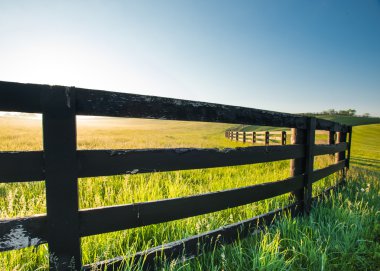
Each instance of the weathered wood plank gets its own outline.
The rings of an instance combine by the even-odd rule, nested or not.
[[[278,148],[280,146],[239,148],[233,149],[199,149],[191,148],[169,149],[124,150],[102,150],[78,151],[79,169],[79,177],[105,176],[96,174],[103,174],[103,168],[109,167],[106,175],[137,173],[191,169],[237,165],[256,163],[263,161],[290,159],[301,156],[302,151],[302,146],[288,146],[284,149]],[[0,152],[0,182],[25,182],[42,180],[45,179],[43,165],[43,151],[32,151],[30,152]],[[148,163],[151,158],[154,166],[146,166],[144,160]],[[94,168],[95,173],[90,173],[84,168]],[[118,169],[111,169],[116,164]]]
[[[263,146],[227,149],[199,149],[191,148],[169,149],[153,149],[131,150],[88,150],[78,151],[79,169],[79,177],[106,176],[120,174],[127,174],[168,171],[232,166],[283,160],[288,159],[299,158],[304,155],[304,147],[301,145],[291,145],[287,146]]]
[[[206,121],[227,123],[265,125],[269,126],[288,127],[305,127],[305,117],[295,115],[243,107],[222,105],[213,103],[208,103],[193,101],[141,95],[93,90],[77,88],[77,106],[78,114],[83,115],[147,118],[190,121]]]
[[[47,220],[46,215],[37,215],[30,217],[16,218],[4,220],[0,220],[0,252],[4,251],[13,250],[19,249],[31,246],[36,246],[47,242]]]
[[[283,213],[290,213],[293,218],[302,212],[297,204],[292,204],[282,209],[278,209],[251,219],[246,220],[225,226],[219,229],[197,235],[143,251],[133,255],[133,263],[136,264],[145,259],[144,270],[148,270],[154,267],[155,259],[165,258],[169,260],[179,258],[184,256],[190,258],[199,255],[199,243],[204,244],[205,249],[214,249],[216,242],[224,243],[228,243],[232,242],[238,238],[242,238],[260,231],[264,225],[269,226]],[[125,257],[121,256],[112,259],[84,266],[84,270],[89,271],[95,268],[102,270],[108,268],[120,268]],[[312,202],[317,202],[330,194],[330,191],[333,191],[342,186],[343,182],[341,182],[337,185],[327,189],[317,196],[312,198]]]
[[[348,145],[347,145],[346,141],[341,143],[331,145],[327,144],[319,145],[314,145],[312,149],[313,155],[316,156],[321,155],[332,154],[346,150]]]
[[[45,178],[43,170],[43,151],[28,151],[26,152],[0,152],[0,183],[21,182],[26,182],[43,180]]]
[[[300,212],[297,204],[292,204],[283,208],[274,210],[274,211],[232,224],[221,227],[221,228],[163,245],[143,251],[131,256],[132,264],[136,264],[143,261],[145,266],[141,267],[145,270],[149,270],[154,268],[155,260],[164,258],[169,260],[181,257],[186,257],[197,256],[200,252],[214,249],[215,245],[225,243],[230,243],[240,238],[244,238],[248,236],[259,232],[263,230],[265,226],[271,226],[275,220],[282,215],[288,213],[293,217],[297,216]],[[122,267],[122,264],[126,257],[121,256],[112,259],[84,266],[82,271],[99,270],[115,270]],[[201,244],[202,250],[199,249],[199,244]]]
[[[50,89],[50,85],[27,84],[8,82],[0,81],[0,111],[20,112],[31,113],[42,113],[42,108],[41,99],[42,95]]]
[[[227,209],[277,196],[302,187],[303,180],[303,176],[296,176],[285,180],[246,187],[191,196],[187,197],[148,202],[85,210],[80,211],[81,229],[81,236],[85,236],[114,231],[143,226],[165,222]]]
[[[264,110],[242,107],[176,99],[105,91],[76,88],[77,98],[76,104],[79,115],[126,117],[146,118],[191,121],[204,121],[228,123],[258,125],[282,127],[297,128],[306,129],[306,117],[290,114]],[[27,84],[0,81],[0,111],[11,111],[37,113],[42,113],[41,97],[52,88],[47,85]],[[317,119],[317,129],[339,131],[347,131],[347,127],[331,121]]]
[[[316,129],[319,130],[339,131],[347,132],[348,130],[348,126],[340,124],[339,123],[327,120],[316,118]]]
[[[321,169],[315,171],[311,174],[313,183],[326,177],[344,168],[346,163],[345,160],[341,160],[341,161],[337,163]]]

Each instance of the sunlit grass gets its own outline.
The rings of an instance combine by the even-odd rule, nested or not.
[[[283,179],[289,177],[289,160],[262,164],[196,170],[89,178],[79,179],[79,204],[81,209],[139,202],[178,197],[239,187]],[[189,122],[101,118],[86,119],[78,118],[78,149],[126,149],[149,148],[194,147],[214,147],[218,148],[247,146],[224,138],[224,131],[232,125]],[[130,255],[138,251],[220,227],[224,225],[264,213],[289,203],[290,199],[287,194],[279,197],[235,208],[200,216],[128,230],[82,238],[83,263],[89,263],[122,255]],[[0,184],[0,193],[1,219],[46,213],[44,182],[28,183]],[[8,117],[0,119],[0,151],[21,150],[42,150],[41,119],[21,119]],[[0,253],[0,270],[25,270],[46,269],[48,265],[47,256],[47,245],[42,245],[36,248],[28,248],[17,251]],[[252,267],[257,263],[255,258],[248,264],[243,257],[246,253],[245,247],[229,247],[222,247],[231,253],[225,253],[224,260],[215,253],[194,263],[187,263],[183,266],[175,263],[166,268],[170,269],[191,268],[201,270],[208,269],[211,260],[211,270],[220,270],[224,268],[219,264],[224,261],[228,265],[237,260],[242,266],[247,264]],[[314,194],[326,187],[336,183],[336,176],[332,176],[315,185]],[[315,167],[320,168],[332,163],[334,159],[330,156],[316,158]],[[267,260],[261,260],[260,266],[273,264],[276,253],[272,254]],[[274,242],[271,238],[277,234],[270,233],[257,238],[263,238],[268,242]],[[358,147],[354,143],[353,152]],[[278,265],[273,265],[273,269]]]

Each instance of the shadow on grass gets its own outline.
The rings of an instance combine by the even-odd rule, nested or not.
[[[380,171],[380,159],[376,159],[359,157],[351,157],[351,164],[358,167],[362,167],[371,170],[376,171]]]

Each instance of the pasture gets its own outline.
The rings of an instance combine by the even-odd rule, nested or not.
[[[285,219],[277,223],[278,227],[271,229],[266,233],[243,241],[239,240],[231,246],[223,246],[198,258],[184,263],[175,261],[163,266],[164,270],[231,270],[238,266],[238,270],[250,270],[261,267],[269,270],[290,269],[297,270],[297,266],[318,270],[340,269],[348,263],[353,263],[351,271],[356,266],[363,266],[371,270],[378,259],[379,252],[379,229],[373,229],[379,219],[379,183],[379,146],[380,124],[354,127],[352,153],[352,166],[358,167],[350,170],[347,188],[342,189],[337,196],[314,209],[312,216],[295,220]],[[86,178],[79,179],[79,205],[82,209],[179,197],[274,181],[289,177],[289,160],[261,164],[207,169],[106,177]],[[214,147],[219,148],[244,146],[244,144],[231,141],[224,138],[224,131],[232,125],[210,123],[155,120],[100,118],[84,118],[78,117],[78,149],[122,149],[188,147]],[[136,252],[183,238],[264,213],[287,204],[292,200],[287,194],[272,199],[195,217],[128,230],[82,238],[83,260],[84,264],[111,258],[120,255],[130,255]],[[44,182],[0,184],[0,219],[46,213]],[[0,151],[35,150],[42,150],[42,123],[38,117],[19,117],[5,116],[0,118]],[[44,270],[48,268],[47,244],[35,247],[0,253],[0,270]],[[333,175],[316,184],[315,194],[336,181]],[[319,168],[334,162],[330,155],[316,158],[315,168]],[[362,246],[359,252],[349,251],[345,254],[337,248],[347,247],[347,242],[354,242],[353,246]],[[356,224],[364,226],[356,228],[355,235],[344,227]],[[318,241],[318,232],[330,239]],[[328,219],[335,219],[340,214],[340,223],[331,221],[330,227]],[[314,224],[323,225],[327,227],[320,229]],[[352,216],[346,216],[344,212],[349,212]],[[360,239],[364,239],[363,243],[356,243]],[[363,193],[362,188],[369,192]],[[128,270],[128,260],[125,264]],[[340,239],[344,235],[347,239]]]

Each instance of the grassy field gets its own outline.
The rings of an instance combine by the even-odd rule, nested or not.
[[[380,270],[380,152],[380,124],[353,127],[352,168],[348,171],[347,184],[331,197],[315,205],[310,216],[293,219],[287,217],[279,221],[265,232],[253,237],[237,241],[231,245],[223,246],[210,253],[206,253],[185,263],[173,262],[166,264],[162,270],[286,270]]]
[[[238,266],[237,270],[251,270],[255,266],[260,269],[275,270],[279,267],[297,270],[297,267],[316,269],[323,265],[326,271],[329,266],[338,266],[342,254],[337,253],[332,260],[329,246],[338,246],[334,251],[339,251],[340,246],[345,246],[357,237],[363,238],[363,252],[359,251],[357,265],[367,267],[374,259],[363,260],[369,252],[379,253],[378,237],[364,235],[370,231],[379,215],[374,210],[378,209],[378,172],[353,169],[350,174],[349,186],[339,196],[323,204],[330,204],[334,207],[322,205],[317,207],[310,218],[301,219],[296,222],[287,219],[275,229],[252,240],[238,241],[235,245],[223,247],[185,264],[173,262],[163,268],[167,270],[231,270]],[[289,176],[289,160],[255,165],[160,173],[79,179],[79,204],[81,209],[177,197],[244,186],[283,179]],[[235,147],[244,145],[224,139],[224,131],[231,125],[202,123],[128,119],[86,118],[78,118],[78,149],[184,147]],[[273,199],[196,217],[134,229],[82,238],[83,262],[89,263],[121,255],[130,255],[134,252],[189,236],[257,215],[291,202],[287,194]],[[46,212],[43,182],[31,183],[0,184],[0,219],[38,214]],[[0,122],[0,150],[42,150],[41,120],[36,118],[1,117]],[[380,145],[378,139],[380,124],[354,128],[353,158],[356,166],[362,166],[374,170],[378,169],[379,154],[378,150]],[[319,222],[318,218],[331,213],[332,218],[341,209],[346,210],[347,197],[352,204],[352,212],[357,212],[352,221],[347,219],[341,222],[350,224],[358,218],[363,225],[351,239],[340,240],[338,233],[340,226],[331,220],[331,241],[315,244],[314,236],[318,236]],[[47,270],[47,245],[42,245],[36,248],[28,248],[10,252],[0,253],[0,270]],[[334,175],[317,185],[314,193],[335,182]],[[331,159],[322,156],[315,161],[316,168],[332,163]],[[366,144],[359,143],[373,129]],[[358,187],[368,189],[368,193],[360,193],[356,191]],[[323,260],[320,253],[321,249],[326,249]],[[359,203],[363,205],[360,212],[356,208]],[[287,229],[290,236],[283,238]],[[319,246],[315,253],[313,245]],[[367,144],[373,146],[369,151]],[[347,217],[341,213],[342,219]]]
[[[380,122],[380,118],[376,117],[361,117],[353,116],[333,115],[318,115],[314,117],[334,121],[343,124],[355,126],[374,124],[379,124]],[[244,125],[237,125],[233,127],[235,128],[242,131],[263,131],[268,129],[268,127],[257,126],[253,125],[248,126]],[[271,127],[273,129],[277,130],[281,130],[281,128]]]

